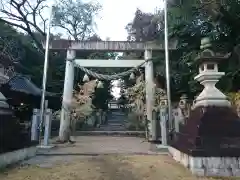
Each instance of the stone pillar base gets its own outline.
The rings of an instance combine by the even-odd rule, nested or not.
[[[175,160],[191,171],[194,175],[199,176],[207,176],[224,177],[228,177],[232,176],[236,177],[240,176],[240,166],[239,168],[240,161],[239,157],[194,157],[180,151],[179,150],[172,147],[169,147],[169,152],[173,158]]]

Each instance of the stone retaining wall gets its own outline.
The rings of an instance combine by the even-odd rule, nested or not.
[[[36,155],[37,147],[35,146],[31,146],[33,147],[30,147],[22,149],[16,150],[14,151],[1,154],[0,155],[0,168],[3,168],[7,166],[18,162],[32,157]]]
[[[227,177],[232,176],[240,176],[240,157],[193,157],[184,153],[180,152],[180,151],[172,147],[169,147],[169,153],[172,155],[173,159],[180,163],[190,170],[194,175],[201,176],[223,176]]]

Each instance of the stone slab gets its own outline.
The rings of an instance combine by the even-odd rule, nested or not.
[[[169,154],[169,147],[165,145],[159,144],[157,144],[156,147],[156,152],[165,153],[165,154]]]
[[[97,136],[95,135],[104,136],[120,136],[124,137],[133,136],[138,136],[145,137],[145,131],[76,131],[75,134],[75,136]]]
[[[56,147],[53,145],[38,145],[37,148],[46,149],[50,149]]]

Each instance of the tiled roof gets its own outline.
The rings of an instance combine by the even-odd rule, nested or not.
[[[6,76],[2,76],[1,72],[0,75],[0,85],[3,84],[5,84],[9,79],[10,78]]]
[[[20,75],[16,75],[10,79],[6,84],[8,84],[9,85],[11,90],[15,91],[24,92],[24,93],[33,95],[37,96],[41,96],[42,90],[36,86],[33,82],[30,81],[30,79],[24,76]],[[46,92],[46,95],[49,96],[56,95],[55,93]]]
[[[7,100],[5,96],[0,92],[0,108],[4,107],[2,108],[8,108],[9,106],[7,102],[5,101]]]

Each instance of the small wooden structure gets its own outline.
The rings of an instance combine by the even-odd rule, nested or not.
[[[3,84],[1,85],[0,90],[5,97],[7,98],[7,102],[13,106],[19,106],[25,104],[30,104],[32,108],[39,108],[41,99],[41,89],[36,86],[29,78],[23,75],[15,75]],[[60,97],[58,94],[47,92],[46,94],[46,98],[48,101],[48,107],[52,109],[58,109],[60,108],[59,103],[60,105]]]

